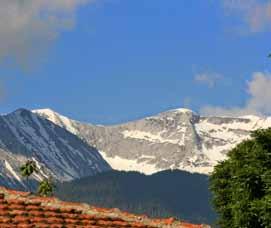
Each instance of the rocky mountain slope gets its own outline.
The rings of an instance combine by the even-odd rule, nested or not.
[[[105,160],[110,164],[113,169],[131,171],[137,171],[149,174],[168,169],[178,169],[206,174],[211,172],[215,164],[220,160],[226,159],[226,155],[228,151],[243,140],[249,138],[250,131],[262,128],[271,127],[271,117],[246,116],[233,118],[234,117],[203,117],[187,109],[180,109],[172,110],[139,120],[123,124],[111,126],[99,126],[83,123],[69,119],[49,109],[35,110],[34,112],[77,135],[88,143],[88,144],[97,148]]]
[[[19,172],[19,167],[29,159],[36,161],[41,174],[34,175],[34,179],[38,180],[42,178],[51,175],[55,180],[62,181],[68,181],[73,179],[91,175],[112,169],[101,156],[98,151],[65,129],[60,127],[52,122],[38,116],[30,111],[24,109],[20,109],[10,114],[0,116],[0,184],[11,187],[22,188],[26,186]]]

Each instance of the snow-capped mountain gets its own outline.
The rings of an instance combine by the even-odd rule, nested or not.
[[[91,175],[111,169],[107,162],[101,156],[97,150],[86,143],[76,136],[65,129],[25,109],[20,109],[10,114],[0,116],[0,184],[12,187],[24,187],[25,184],[19,172],[19,167],[25,163],[29,159],[36,161],[40,174],[34,175],[34,179],[38,180],[49,175],[59,181],[66,181],[82,177]]]
[[[97,148],[105,160],[110,164],[113,169],[120,170],[130,170],[142,172],[148,174],[167,169],[178,169],[206,174],[210,173],[218,161],[225,159],[228,151],[243,140],[249,138],[250,132],[257,129],[271,127],[271,117],[266,118],[257,116],[229,117],[203,117],[187,109],[181,109],[171,110],[151,117],[123,124],[111,126],[97,126],[78,122],[67,118],[49,109],[35,110],[34,112],[77,135],[88,143],[88,144]]]

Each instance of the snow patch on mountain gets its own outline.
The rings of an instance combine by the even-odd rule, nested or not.
[[[113,169],[121,171],[129,171],[133,170],[134,171],[138,171],[145,174],[150,175],[162,170],[157,169],[154,164],[148,164],[148,162],[140,162],[140,163],[136,160],[131,160],[122,158],[118,156],[113,157],[109,157],[105,152],[101,151],[100,152],[101,154],[104,159],[110,164]],[[146,156],[143,156],[141,157],[145,159],[149,157],[146,157]]]
[[[20,182],[22,182],[21,178],[19,177],[10,164],[7,160],[3,161],[5,162],[5,165],[7,169],[13,176],[14,178],[15,176],[15,180],[16,179]]]
[[[196,156],[190,158],[188,161],[188,163],[185,163],[181,162],[177,168],[177,170],[178,169],[189,172],[194,173],[208,174],[212,172],[213,168],[208,162],[208,165],[197,165],[198,160],[198,156],[194,155]],[[173,167],[169,167],[172,169],[174,168]],[[174,167],[175,170],[176,168],[177,167]]]

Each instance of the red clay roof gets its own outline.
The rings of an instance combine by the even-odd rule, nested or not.
[[[0,228],[79,228],[123,228],[121,227],[140,228],[201,228],[210,227],[203,225],[194,225],[178,221],[173,218],[165,219],[151,219],[146,216],[140,216],[122,212],[117,209],[106,209],[94,207],[87,204],[64,202],[52,197],[49,198],[36,196],[28,192],[22,192],[11,190],[0,186]]]

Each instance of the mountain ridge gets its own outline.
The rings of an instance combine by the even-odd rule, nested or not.
[[[102,171],[110,170],[111,168],[94,147],[92,147],[84,142],[76,136],[65,129],[60,127],[52,122],[35,114],[28,110],[20,108],[11,113],[0,116],[0,153],[1,157],[0,164],[0,183],[8,187],[15,187],[21,189],[26,189],[26,184],[20,173],[20,166],[28,160],[34,160],[39,168],[39,174],[34,174],[32,180],[38,181],[45,177],[51,176],[57,181],[66,181],[85,176],[93,175]]]
[[[88,143],[96,148],[113,169],[120,170],[142,172],[146,174],[150,174],[167,169],[177,169],[205,174],[212,172],[213,168],[218,162],[227,158],[227,152],[243,140],[248,139],[251,131],[261,128],[271,127],[271,118],[252,115],[248,116],[232,117],[201,116],[191,110],[182,108],[165,111],[156,115],[121,124],[113,125],[96,125],[73,120],[59,114],[50,109],[33,110],[33,112],[72,132]]]

